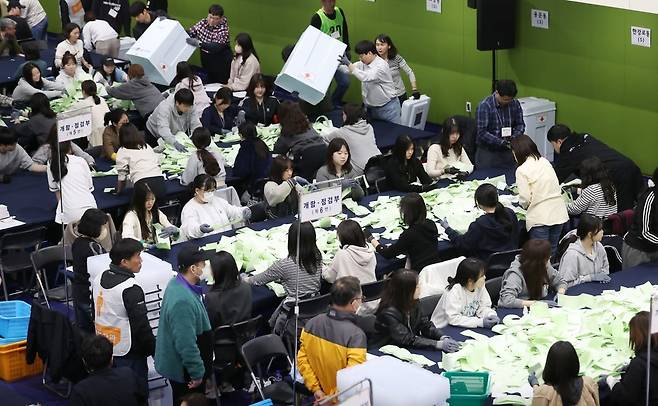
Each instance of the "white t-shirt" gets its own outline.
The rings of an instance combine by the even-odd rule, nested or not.
[[[91,175],[91,172],[87,163],[83,158],[73,155],[68,155],[67,169],[68,171],[60,183],[55,181],[49,165],[48,164],[47,174],[49,189],[53,192],[60,191],[62,198],[58,204],[55,220],[58,223],[68,224],[79,220],[87,209],[92,208],[98,208],[92,192],[94,188]]]
[[[201,224],[206,224],[214,227],[213,233],[232,230],[232,222],[238,223],[243,220],[246,207],[236,206],[232,206],[225,200],[219,197],[215,196],[210,203],[199,203],[196,199],[192,198],[183,208],[181,216],[181,230],[183,237],[189,239],[200,238],[205,235],[200,230]]]
[[[455,284],[450,290],[446,290],[441,297],[432,315],[431,320],[438,328],[443,328],[449,324],[454,326],[470,328],[483,327],[483,319],[490,314],[497,314],[491,307],[492,303],[488,291],[483,287],[471,292],[464,288],[459,284]]]

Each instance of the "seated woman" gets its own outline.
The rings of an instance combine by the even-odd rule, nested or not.
[[[634,352],[634,356],[623,373],[619,381],[607,375],[599,382],[599,386],[607,385],[611,391],[607,397],[601,399],[603,406],[625,406],[632,405],[636,406],[645,405],[646,400],[647,370],[647,364],[650,356],[651,360],[650,364],[649,397],[648,404],[653,405],[658,404],[658,366],[654,360],[658,360],[658,333],[649,334],[650,328],[650,313],[642,310],[632,317],[629,323],[629,338],[630,348]],[[651,353],[647,354],[649,346]]]
[[[47,143],[40,146],[32,157],[33,162],[46,165],[52,156],[52,145],[57,145],[57,131],[52,131],[53,126],[51,126],[51,130],[48,134]],[[72,142],[71,145],[71,154],[84,159],[90,168],[95,166],[95,161],[93,157],[84,151],[83,151],[81,147]]]
[[[275,120],[279,105],[279,100],[270,95],[266,96],[267,90],[267,84],[262,74],[256,74],[252,76],[247,89],[247,96],[239,104],[238,108],[245,112],[245,117],[247,121],[268,126],[273,123],[278,122],[278,118]]]
[[[560,261],[559,270],[562,279],[569,287],[588,282],[597,282],[606,283],[610,281],[609,270],[609,264],[606,252],[601,242],[603,235],[603,225],[599,218],[587,214],[583,214],[580,219],[577,229],[577,234],[578,238],[574,243],[570,244]]]
[[[226,86],[233,91],[242,91],[246,90],[253,75],[260,72],[260,65],[258,56],[254,47],[253,42],[249,34],[245,33],[239,33],[235,38],[235,48],[234,46],[235,56],[230,67],[230,75]]]
[[[532,405],[599,405],[599,387],[590,377],[580,375],[580,365],[578,355],[570,341],[557,341],[551,347],[548,352],[542,376],[544,384],[540,385],[534,372],[530,374],[528,381],[533,389]]]
[[[126,73],[121,69],[117,69],[113,58],[109,57],[104,59],[101,66],[97,68],[96,72],[93,77],[94,82],[101,84],[106,87],[111,87],[115,84],[124,83],[128,81],[128,77]]]
[[[251,212],[248,207],[232,206],[224,199],[214,196],[215,191],[217,186],[214,178],[206,174],[200,174],[194,180],[191,185],[193,196],[185,205],[182,210],[181,217],[181,228],[182,234],[185,238],[190,239],[200,238],[210,233],[227,231],[232,229],[235,224],[248,222],[251,216]]]
[[[438,250],[438,230],[435,223],[427,218],[426,206],[422,196],[416,193],[409,193],[400,200],[400,213],[402,221],[407,228],[402,233],[397,241],[388,246],[381,245],[379,241],[373,238],[370,242],[379,254],[388,259],[392,259],[402,254],[406,255],[412,270],[419,272],[426,266],[440,262],[443,260]]]
[[[432,190],[435,186],[430,176],[426,173],[420,160],[414,157],[414,145],[410,137],[406,135],[399,135],[392,149],[391,155],[385,167],[386,178],[391,188],[403,192],[422,192]]]
[[[376,312],[375,333],[368,340],[368,348],[377,348],[388,344],[405,347],[423,349],[437,349],[446,352],[454,352],[459,350],[459,344],[448,336],[444,335],[441,330],[432,324],[428,317],[422,316],[418,301],[420,291],[417,273],[409,270],[401,269],[393,273],[384,289],[379,306]]]
[[[586,159],[581,162],[579,174],[582,181],[582,191],[576,200],[567,205],[568,214],[573,216],[585,213],[595,216],[603,220],[613,214],[617,213],[617,198],[615,185],[609,176],[608,172],[602,161],[598,157],[594,156]]]
[[[245,280],[249,284],[259,286],[272,282],[282,283],[286,293],[285,297],[270,319],[269,324],[275,334],[280,334],[286,330],[286,324],[296,293],[301,298],[313,297],[319,293],[322,271],[322,254],[316,244],[316,234],[313,225],[309,222],[299,223],[293,221],[288,232],[288,256],[275,262],[265,271],[257,275],[248,276]],[[299,254],[299,267],[296,263]]]
[[[454,277],[448,277],[449,284],[439,301],[432,315],[431,320],[437,327],[442,328],[448,325],[459,327],[472,328],[482,327],[489,329],[501,321],[492,307],[491,298],[485,286],[486,265],[483,261],[473,258],[465,258],[458,266]]]
[[[84,46],[83,42],[80,38],[81,34],[80,25],[73,23],[68,23],[63,28],[63,34],[64,40],[57,44],[54,60],[54,67],[61,68],[65,65],[64,58],[65,53],[71,54],[75,59],[77,65],[84,65],[86,69],[90,69],[93,67],[86,60],[84,57]]]
[[[566,291],[567,285],[550,263],[551,247],[549,241],[532,239],[525,243],[520,254],[516,256],[509,269],[504,273],[498,306],[509,308],[521,308],[530,306],[537,301],[543,301],[552,306],[556,305],[555,301],[550,299],[542,300],[549,295],[549,288],[554,293],[562,294]]]
[[[656,167],[653,173],[652,179],[654,186],[649,188],[639,196],[637,205],[634,211],[633,221],[628,231],[624,237],[624,241],[622,249],[623,269],[627,269],[645,263],[658,261],[658,200],[655,199],[658,192],[658,167]]]
[[[145,75],[143,66],[139,64],[132,64],[128,70],[128,82],[112,87],[106,88],[108,95],[117,99],[124,100],[129,100],[133,102],[136,109],[145,121],[148,117],[164,99],[162,94],[148,79]]]
[[[352,167],[351,160],[350,147],[344,139],[340,138],[335,138],[328,144],[325,165],[319,168],[316,174],[316,181],[319,182],[342,178],[342,188],[350,190],[348,197],[358,201],[364,196],[364,192],[360,184],[354,179],[356,175]]]
[[[445,174],[454,174],[463,173],[468,174],[473,171],[473,166],[466,152],[463,148],[461,141],[461,130],[455,118],[449,118],[443,124],[440,144],[432,144],[427,151],[427,161],[425,168],[428,175],[434,178],[438,178]]]
[[[30,98],[29,108],[30,106],[29,120],[25,122],[15,125],[15,132],[18,139],[18,143],[23,147],[28,154],[31,154],[41,146],[47,143],[49,133],[53,125],[56,124],[56,113],[52,110],[47,96],[41,93],[35,93]]]
[[[222,154],[216,149],[209,150],[212,140],[211,134],[209,130],[202,127],[194,129],[191,139],[197,151],[190,155],[180,181],[182,185],[189,185],[200,174],[207,174],[211,176],[215,179],[217,187],[225,187],[226,172],[225,167],[226,163]]]
[[[190,64],[185,61],[180,61],[176,66],[176,76],[174,80],[175,86],[174,93],[183,88],[189,89],[194,94],[194,110],[200,119],[203,111],[211,104],[211,101],[207,94],[203,83],[200,77],[195,74]]]
[[[210,260],[210,265],[214,282],[211,288],[205,296],[205,304],[211,325],[213,329],[226,325],[238,323],[247,320],[251,318],[252,306],[252,291],[251,286],[242,280],[234,258],[231,254],[225,251],[218,251]]]
[[[94,313],[92,309],[91,290],[91,285],[87,265],[87,258],[102,254],[106,252],[100,242],[104,238],[107,233],[106,225],[108,221],[108,217],[102,210],[96,209],[88,209],[83,214],[77,226],[78,237],[73,242],[71,246],[73,275],[72,282],[72,295],[75,306],[76,318],[76,323],[79,328],[89,333],[95,334],[94,317]]]
[[[250,122],[245,122],[239,128],[239,133],[241,138],[240,147],[236,156],[231,176],[238,179],[236,187],[237,191],[240,197],[246,192],[252,197],[261,191],[256,190],[258,181],[267,177],[273,162],[272,155],[266,143],[258,136],[255,124]]]
[[[285,101],[279,106],[279,116],[281,127],[281,132],[273,148],[274,153],[287,156],[293,160],[300,152],[309,147],[320,145],[326,145],[325,141],[313,128],[297,102]]]
[[[118,194],[122,193],[128,179],[136,188],[139,183],[146,183],[159,202],[164,202],[166,198],[166,187],[162,171],[159,164],[159,157],[145,141],[142,133],[138,131],[134,124],[129,123],[122,126],[119,132],[121,146],[117,152],[116,161],[116,167],[118,174],[118,181],[115,193]]]
[[[273,218],[283,217],[297,213],[297,192],[295,188],[298,183],[302,186],[309,184],[307,180],[297,176],[293,177],[293,163],[289,158],[279,155],[272,160],[269,179],[264,186],[264,194],[268,217]]]
[[[152,247],[156,242],[154,225],[159,224],[162,228],[161,234],[158,235],[162,238],[177,237],[179,234],[179,230],[169,222],[168,217],[158,209],[156,204],[156,197],[145,182],[135,185],[130,209],[126,214],[123,220],[122,231],[122,238],[131,238],[141,242],[146,247]]]
[[[328,142],[335,138],[342,138],[352,147],[350,157],[354,172],[358,177],[364,173],[367,162],[373,157],[382,154],[377,146],[373,127],[365,119],[365,111],[361,105],[353,103],[346,103],[343,108],[343,126],[327,134],[322,134]]]
[[[82,109],[80,108],[91,107],[91,114],[92,118],[91,123],[91,133],[88,137],[89,145],[93,147],[100,147],[103,143],[103,133],[105,128],[104,123],[105,115],[110,111],[109,107],[104,99],[98,96],[97,91],[97,86],[95,82],[91,80],[86,80],[81,83],[82,99],[74,104],[71,108],[71,110]]]
[[[117,108],[105,114],[104,119],[105,128],[102,135],[103,149],[102,156],[113,161],[116,161],[116,155],[120,147],[119,132],[122,126],[129,123],[129,119],[124,109]]]
[[[444,219],[439,221],[452,243],[463,255],[476,257],[486,261],[492,253],[518,249],[519,245],[519,226],[517,217],[513,210],[505,207],[498,201],[498,192],[496,186],[486,183],[477,188],[474,195],[476,206],[485,212],[472,223],[465,234],[461,234],[450,227],[448,221]]]
[[[231,106],[232,98],[232,91],[226,87],[221,87],[215,94],[211,104],[203,110],[200,121],[201,121],[203,127],[207,128],[212,134],[224,134],[230,132],[234,123],[234,117],[231,116],[229,107]]]
[[[55,81],[70,95],[76,92],[75,86],[75,82],[84,80],[90,77],[79,66],[74,56],[67,52],[62,56],[62,67]]]
[[[19,80],[17,85],[12,94],[12,98],[17,102],[29,102],[30,98],[33,94],[40,93],[46,95],[50,99],[62,96],[65,89],[65,87],[59,83],[42,78],[40,69],[33,62],[29,62],[24,65],[22,72],[22,76]]]

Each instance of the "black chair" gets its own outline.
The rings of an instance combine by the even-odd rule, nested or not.
[[[274,368],[280,367],[282,362],[289,372],[292,368],[292,363],[284,344],[280,337],[274,334],[270,334],[255,338],[244,344],[241,349],[241,352],[261,399],[270,399],[276,404],[282,404],[289,405],[294,404],[294,397],[291,383],[285,380],[274,382],[267,386],[264,383],[271,374]]]
[[[476,140],[477,126],[476,119],[469,117],[459,115],[453,116],[456,121],[461,131],[461,142],[465,151],[471,160],[471,161],[475,160],[476,147],[477,149]]]
[[[255,338],[262,324],[262,315],[258,315],[257,317],[234,324],[225,325],[218,327],[214,330],[214,352],[213,369],[215,373],[213,376],[217,382],[222,382],[222,379],[216,380],[217,376],[226,377],[226,375],[237,376],[241,369],[238,366],[240,360],[241,348],[243,344]]]
[[[46,227],[39,227],[29,230],[12,233],[6,233],[0,237],[0,273],[5,300],[9,300],[9,296],[7,287],[8,283],[6,275],[22,272],[23,290],[14,294],[22,293],[31,287],[27,287],[26,276],[25,272],[33,269],[30,254],[38,249],[45,238],[46,231]]]
[[[69,294],[70,282],[73,278],[73,273],[65,269],[73,263],[73,257],[70,245],[57,245],[39,249],[31,254],[31,261],[34,272],[39,282],[46,304],[49,306],[48,299],[63,301],[68,304],[70,296]],[[51,266],[59,266],[65,263],[65,266],[62,272],[65,276],[65,281],[64,286],[50,289],[47,279],[46,269]]]
[[[623,263],[621,254],[615,246],[604,245],[604,249],[605,249],[609,264],[609,272],[612,273],[617,272],[622,270],[622,265]]]
[[[377,300],[381,298],[383,291],[385,287],[388,282],[388,279],[383,279],[381,280],[360,285],[361,287],[363,298],[363,303],[365,303]]]
[[[496,277],[491,279],[486,280],[485,285],[491,299],[492,306],[496,307],[500,296],[500,292],[503,279],[501,275],[500,277]]]
[[[419,304],[422,316],[431,317],[442,295],[438,294],[424,297],[419,300]]]
[[[380,193],[389,190],[390,188],[387,181],[385,172],[386,158],[384,155],[377,155],[369,159],[364,169],[364,173],[367,181],[370,186],[367,191],[368,194],[375,193]]]
[[[295,154],[293,161],[294,161],[294,168],[295,174],[302,177],[310,182],[314,179],[317,171],[325,162],[326,158],[327,145],[323,143],[321,144],[308,146]]]
[[[504,251],[498,252],[491,254],[487,261],[487,272],[486,274],[488,278],[494,278],[502,275],[509,267],[514,260],[516,256],[521,253],[521,249],[515,249],[517,250]]]
[[[306,322],[316,316],[325,313],[329,309],[330,301],[330,293],[326,294],[304,299],[300,299],[299,304],[299,314],[297,326],[295,330],[295,324],[294,305],[290,308],[282,334],[282,338],[288,348],[290,356],[294,356],[294,351],[295,339],[299,337]]]
[[[181,206],[179,202],[175,202],[166,205],[160,206],[159,209],[167,218],[172,225],[179,227],[181,224]]]

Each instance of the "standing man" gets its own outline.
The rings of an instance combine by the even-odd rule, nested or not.
[[[182,397],[191,392],[204,393],[204,378],[213,371],[211,366],[213,346],[211,327],[207,312],[202,301],[202,289],[198,282],[207,278],[206,261],[214,252],[200,250],[198,246],[188,245],[180,250],[178,257],[178,275],[168,283],[161,306],[155,357],[155,368],[162,376],[169,379],[172,389],[173,405],[180,405]]]
[[[130,20],[128,0],[93,0],[92,11],[96,17],[96,18],[107,21],[119,35],[123,32],[127,35],[130,35]]]
[[[148,8],[142,1],[135,1],[130,6],[130,16],[136,19],[136,23],[133,29],[133,36],[137,41],[153,22],[160,17],[166,17],[166,11],[158,9],[153,10]]]
[[[399,101],[396,95],[396,90],[388,63],[378,56],[374,42],[366,40],[356,43],[355,50],[359,56],[360,62],[352,63],[345,55],[341,57],[340,63],[346,67],[340,66],[338,70],[351,73],[361,82],[362,93],[363,101],[371,118],[391,122],[396,124],[400,124],[401,108]]]
[[[188,44],[195,46],[200,48],[202,66],[208,73],[208,83],[227,83],[230,75],[230,68],[233,55],[230,48],[230,38],[228,21],[224,14],[224,8],[217,4],[213,4],[209,8],[207,17],[190,28],[189,33],[191,38],[187,39]]]
[[[47,40],[47,33],[48,19],[45,11],[38,0],[20,0],[20,3],[23,8],[20,16],[26,19],[29,26],[32,32],[32,37],[36,40]]]
[[[511,139],[525,133],[525,127],[521,105],[515,98],[517,94],[517,88],[515,82],[511,80],[498,80],[495,92],[480,102],[477,109],[477,125],[475,166],[479,169],[484,168],[513,168],[515,163],[510,144]]]
[[[11,0],[7,7],[7,13],[6,17],[16,22],[16,40],[21,41],[27,40],[32,38],[32,33],[29,25],[26,19],[20,16],[21,12],[24,7],[20,4],[19,0]]]
[[[347,45],[346,54],[347,58],[350,59],[350,48],[347,21],[344,13],[342,9],[336,6],[336,0],[321,0],[321,8],[312,16],[310,25],[339,41],[341,41]],[[349,76],[345,71],[337,70],[334,76],[336,84],[332,98],[333,107],[338,109],[342,107],[343,102],[342,100],[349,86]]]
[[[127,367],[133,370],[138,378],[138,383],[143,393],[148,393],[148,373],[147,358],[155,353],[155,339],[148,319],[144,293],[142,289],[135,281],[135,274],[140,272],[142,264],[141,254],[143,247],[139,241],[128,238],[119,240],[113,247],[109,253],[111,261],[110,268],[97,277],[93,284],[93,295],[95,310],[95,317],[96,333],[108,338],[113,345],[114,366],[119,367]]]
[[[7,56],[14,57],[23,52],[22,49],[18,43],[16,36],[17,23],[11,19],[2,17],[0,20],[0,56]]]
[[[90,11],[85,14],[84,19],[86,23],[82,29],[82,37],[84,41],[84,48],[88,51],[94,51],[99,54],[114,58],[118,57],[120,47],[120,43],[117,32],[113,29],[107,21],[101,20],[97,20],[95,15]]]
[[[306,386],[314,395],[316,401],[334,394],[337,388],[336,377],[336,371],[366,362],[366,335],[356,324],[356,313],[362,302],[363,298],[359,280],[351,275],[337,279],[331,287],[331,307],[327,313],[316,316],[305,324],[300,339],[301,343],[298,355],[298,367]]]

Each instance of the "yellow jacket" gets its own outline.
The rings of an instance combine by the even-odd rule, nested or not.
[[[301,343],[298,355],[298,367],[307,388],[312,392],[322,390],[327,396],[336,392],[336,372],[342,369],[365,362],[366,358],[366,335],[355,323],[355,315],[331,309],[325,314],[319,315],[308,321],[303,330],[300,339]]]

